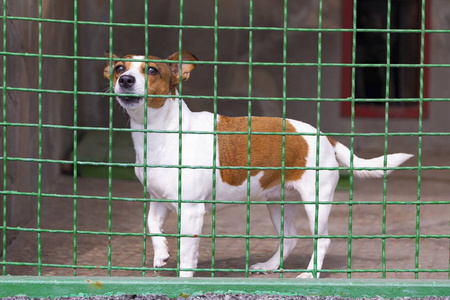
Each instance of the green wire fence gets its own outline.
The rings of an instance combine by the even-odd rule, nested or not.
[[[450,170],[448,153],[442,155],[445,162],[426,164],[427,138],[448,149],[450,134],[448,124],[428,121],[441,109],[433,109],[433,104],[448,110],[450,102],[437,87],[429,84],[432,73],[448,69],[450,65],[431,58],[432,34],[447,39],[450,32],[445,26],[431,28],[430,15],[445,4],[438,1],[412,0],[402,4],[419,22],[409,29],[397,25],[402,5],[397,0],[371,1],[344,0],[333,4],[328,0],[304,1],[306,12],[317,17],[316,25],[295,23],[291,12],[302,8],[294,0],[285,0],[276,4],[251,0],[238,2],[176,0],[165,4],[144,0],[131,4],[109,1],[61,3],[39,0],[19,2],[2,0],[2,68],[1,173],[3,177],[1,218],[0,297],[24,294],[36,297],[53,297],[73,294],[138,293],[157,293],[176,296],[181,293],[238,291],[359,297],[381,295],[386,297],[448,295],[450,273],[448,212],[450,207],[445,188]],[[163,36],[165,32],[174,32],[174,40],[158,42],[175,45],[163,55],[186,49],[210,54],[208,58],[193,62],[209,72],[212,88],[193,82],[201,93],[180,82],[179,97],[191,102],[195,99],[208,104],[214,115],[214,131],[189,131],[183,128],[180,114],[178,131],[136,130],[116,125],[119,106],[115,104],[112,82],[97,87],[104,63],[118,61],[112,54],[126,55],[140,48],[145,58],[169,47],[155,45],[154,36]],[[151,165],[144,150],[144,164],[134,163],[134,152],[130,136],[132,132],[177,134],[180,140],[187,134],[213,135],[214,154],[219,134],[247,135],[247,180],[252,170],[282,170],[281,185],[285,184],[284,171],[296,169],[307,169],[316,172],[316,198],[300,203],[286,199],[282,188],[280,201],[250,201],[250,185],[247,181],[247,201],[216,201],[216,175],[220,170],[243,168],[218,166],[216,153],[210,167],[185,165],[180,154],[176,165]],[[317,146],[322,135],[344,140],[353,155],[358,139],[383,141],[375,147],[384,157],[384,172],[393,168],[387,168],[387,156],[393,148],[417,154],[412,163],[394,169],[402,175],[392,178],[394,186],[406,178],[415,186],[414,192],[395,198],[388,193],[392,186],[386,172],[376,193],[382,198],[355,196],[357,185],[353,177],[353,157],[349,170],[319,167],[319,145],[316,149],[315,168],[287,167],[284,162],[286,137],[295,133],[286,132],[286,121],[292,114],[287,107],[293,104],[305,105],[309,112],[297,110],[301,122],[304,115],[316,129]],[[172,226],[175,232],[156,235],[147,231],[147,212],[151,202],[177,203],[179,211],[182,203],[205,203],[213,205],[209,232],[198,235],[208,243],[199,250],[210,255],[194,271],[210,279],[188,279],[156,278],[155,272],[173,277],[180,274],[180,238],[193,236],[180,234],[181,216],[177,217]],[[323,279],[310,281],[290,279],[301,272],[310,272],[317,278],[317,253],[313,270],[305,270],[306,262],[297,261],[294,268],[283,261],[283,241],[294,237],[317,250],[318,233],[319,195],[319,170],[337,170],[343,174],[343,195],[330,204],[344,215],[345,232],[330,228],[332,243],[341,243],[334,249],[330,247],[321,271]],[[174,168],[178,170],[178,199],[150,199],[146,187],[115,178],[122,171],[141,166],[147,179],[147,168]],[[281,167],[252,167],[250,160],[251,138],[255,135],[281,135],[283,148]],[[186,169],[210,169],[212,173],[213,195],[211,200],[186,200],[181,197],[182,171]],[[293,236],[285,235],[283,218],[286,204],[315,204],[315,226],[313,231]],[[262,280],[250,267],[257,253],[252,250],[253,241],[281,243],[280,267]],[[251,115],[269,100],[281,105],[282,132],[264,133],[251,132]],[[254,234],[252,211],[264,204],[281,205],[281,234]],[[217,130],[218,116],[226,105],[243,104],[248,120],[247,131],[223,133]],[[216,205],[239,204],[245,207],[245,227],[240,234],[223,231]],[[281,96],[260,95],[254,86],[259,68],[278,68]],[[163,236],[171,239],[172,263],[163,268],[153,268],[151,247],[147,244],[151,236]],[[245,67],[246,87],[243,95],[225,95],[221,91],[225,67]],[[230,59],[220,37],[230,32],[245,35],[245,58]],[[375,264],[355,267],[355,250],[360,244],[376,242],[380,253]],[[392,230],[392,207],[414,208],[414,228]],[[279,34],[278,49],[282,59],[262,60],[256,53],[268,44],[257,39],[257,35]],[[293,93],[289,81],[292,68],[317,82],[311,94]],[[371,69],[384,80],[380,86],[382,96],[360,94],[361,85],[373,83],[363,81],[360,71]],[[361,41],[377,35],[383,38],[371,49],[385,54],[382,61],[363,61]],[[381,233],[359,231],[360,218],[369,218],[364,211],[370,207],[381,208],[374,222],[381,225]],[[225,264],[221,260],[224,244],[242,243],[244,251],[241,261]],[[316,49],[314,62],[292,59],[289,44]],[[414,62],[397,58],[399,43],[415,37],[413,44],[417,50]],[[328,35],[338,35],[342,43],[342,60],[333,62],[329,57]],[[106,225],[93,226],[83,223],[91,210],[106,206]],[[406,70],[416,71],[411,81],[416,87],[415,94],[401,95],[399,79]],[[377,19],[376,10],[372,11],[376,26],[361,26],[363,7],[381,7],[386,19]],[[261,22],[260,9],[271,5],[282,8],[280,22]],[[49,238],[61,236],[70,247],[47,256]],[[191,25],[192,6],[211,7],[210,15]],[[359,130],[359,120],[366,113],[382,130]],[[124,152],[133,152],[131,161],[117,160],[117,143],[122,138],[126,139]],[[328,91],[329,69],[339,70],[341,87]],[[88,100],[101,98],[104,115],[95,120]],[[330,111],[328,105],[338,105],[347,130],[333,129],[337,106]],[[97,148],[82,149],[89,133],[105,142]],[[131,207],[140,214],[126,221],[117,216],[117,207],[124,211]],[[430,224],[429,206],[441,221],[435,231],[421,228]],[[240,6],[240,25],[228,25],[224,16],[233,13]],[[207,32],[212,43],[190,42],[193,33]],[[405,241],[402,247],[412,247],[406,241],[414,243],[412,256],[403,249],[388,247],[392,241]],[[169,22],[155,22],[152,14],[165,7]],[[424,197],[424,181],[428,184],[431,177],[437,197]],[[63,29],[67,44],[57,46],[51,34]],[[139,9],[139,21],[124,21],[129,7]],[[342,9],[342,21],[330,26],[328,21],[340,11],[330,11],[331,5]],[[414,264],[395,265],[389,259],[393,250],[399,260],[413,260]],[[100,179],[86,179],[85,168],[100,170]],[[395,115],[403,110],[413,111],[412,118],[399,122]],[[83,156],[85,152],[103,152],[103,160],[92,160]],[[120,30],[135,30],[143,34],[133,41]],[[315,38],[299,44],[295,34],[314,34]],[[57,207],[64,209],[51,220],[46,210]],[[423,250],[423,243],[436,242],[435,251]],[[435,265],[430,265],[424,256],[443,258]],[[393,145],[398,140],[415,139],[415,144]],[[328,256],[339,256],[337,266],[327,263]],[[138,256],[139,263],[126,264],[129,256]],[[123,245],[129,238],[133,240],[131,251]],[[87,254],[86,243],[95,249],[96,254]],[[138,223],[137,230],[119,224]],[[170,97],[166,95],[144,95],[146,101],[149,97]],[[246,279],[218,279],[224,275]],[[94,88],[85,88],[89,79],[94,82]],[[144,133],[144,144],[150,143],[149,137]],[[87,260],[85,255],[94,255],[96,260]],[[379,112],[378,119],[372,118],[374,110]],[[27,247],[29,242],[33,250],[20,252]],[[65,218],[69,223],[59,223],[58,218]],[[117,278],[113,275],[144,277]],[[93,186],[86,193],[85,186],[89,183]],[[130,195],[121,185],[131,188]],[[17,113],[24,107],[29,113]],[[179,153],[184,149],[180,141]],[[377,281],[372,278],[392,279]],[[92,21],[84,15],[94,16]],[[85,49],[103,50],[94,52]]]

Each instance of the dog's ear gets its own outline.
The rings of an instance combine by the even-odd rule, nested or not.
[[[110,56],[109,51],[105,51],[104,55],[107,59],[105,63],[107,65],[105,66],[103,74],[106,79],[110,79],[110,62],[109,58]],[[114,54],[112,54],[113,59],[114,58],[118,58],[118,56]],[[113,66],[114,68],[114,64],[113,62]]]
[[[167,60],[177,61],[169,64],[173,75],[175,77],[175,81],[178,82],[179,78],[179,52],[176,52],[168,57]],[[189,63],[185,63],[183,62],[182,65],[182,80],[185,81],[189,79],[191,71],[195,68],[196,64]],[[182,51],[181,53],[182,57],[182,61],[193,61],[198,61],[197,57],[191,53],[186,51]]]

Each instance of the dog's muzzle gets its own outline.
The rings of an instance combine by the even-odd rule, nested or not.
[[[118,78],[118,83],[120,87],[120,93],[127,93],[134,94],[134,86],[136,82],[136,80],[134,76],[128,75],[123,75]],[[130,105],[136,104],[143,98],[141,97],[137,97],[129,96],[131,97],[123,96],[117,96],[118,100],[119,100],[125,104]]]
[[[130,75],[123,75],[119,77],[118,81],[120,86],[125,89],[129,89],[133,87],[136,81],[135,77]]]

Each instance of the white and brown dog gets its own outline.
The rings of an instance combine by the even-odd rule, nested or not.
[[[144,145],[144,132],[132,132],[137,164],[144,165],[144,150],[148,165],[166,166],[149,168],[146,175],[146,186],[150,197],[154,199],[171,199],[175,202],[152,202],[148,213],[148,226],[152,239],[154,250],[154,267],[163,267],[169,257],[167,241],[161,234],[163,224],[171,210],[181,214],[180,269],[180,276],[193,276],[198,261],[199,249],[199,235],[202,229],[204,215],[211,210],[211,203],[199,203],[199,200],[213,200],[213,158],[218,168],[215,181],[216,201],[246,201],[249,188],[250,200],[280,200],[282,185],[282,130],[286,131],[284,161],[285,199],[291,201],[316,201],[316,176],[318,176],[318,203],[332,201],[339,174],[336,169],[326,170],[322,168],[350,167],[351,153],[348,148],[331,138],[324,136],[319,137],[319,171],[316,172],[317,137],[315,128],[299,121],[287,119],[284,125],[281,118],[251,117],[251,133],[279,133],[274,135],[252,134],[250,140],[251,152],[248,164],[248,134],[223,134],[223,132],[248,132],[248,117],[217,116],[217,124],[214,124],[214,115],[209,112],[191,112],[182,99],[179,99],[177,89],[180,73],[183,80],[187,80],[195,66],[196,57],[189,52],[182,52],[181,73],[179,69],[179,52],[167,57],[167,62],[122,61],[114,55],[113,67],[108,62],[103,75],[112,81],[118,101],[129,114],[131,128],[138,130],[148,129],[146,149]],[[354,175],[359,177],[374,178],[383,176],[384,156],[366,160],[353,156]],[[305,205],[311,231],[321,236],[328,235],[328,219],[331,204],[319,204],[317,229],[315,224],[316,204]],[[286,203],[284,211],[284,236],[293,236],[297,234],[294,222],[297,205]],[[280,266],[280,248],[268,261],[251,266],[252,270],[274,270]],[[330,239],[320,238],[317,243],[317,270],[321,269]],[[413,155],[399,153],[387,155],[387,168],[397,167]],[[268,205],[272,222],[278,233],[281,227],[280,205]],[[293,238],[284,238],[283,258],[287,257],[298,241]],[[306,272],[299,275],[300,278],[313,278],[314,252]],[[181,168],[181,186],[178,185],[179,169],[166,167],[179,165],[179,154],[183,165],[198,168]],[[182,133],[180,154],[179,133],[180,119],[183,132],[192,131],[212,132],[210,134]],[[136,167],[135,171],[139,180],[144,183],[144,167]],[[174,97],[144,97],[146,85],[148,95],[174,95]],[[144,60],[144,56],[126,55],[125,59]],[[217,146],[214,147],[214,127],[217,131]],[[181,189],[181,212],[178,205],[179,189]],[[145,104],[147,108],[147,124],[144,124]],[[249,180],[247,174],[248,165],[252,167]],[[157,57],[149,56],[150,60],[162,60]],[[196,204],[188,200],[197,200]],[[258,169],[266,167],[271,169]]]

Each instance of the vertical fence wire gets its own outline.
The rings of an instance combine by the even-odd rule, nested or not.
[[[422,136],[421,134],[423,130],[423,111],[424,89],[424,68],[422,67],[420,68],[419,89],[419,109],[418,126],[419,124],[418,133],[418,150],[417,173],[417,202],[416,209],[415,248],[415,267],[416,271],[414,275],[415,275],[415,279],[419,279],[419,274],[417,271],[419,268],[419,259],[420,223],[421,197],[422,165]],[[425,57],[424,53],[425,49],[425,35],[426,25],[425,0],[422,0],[421,5],[421,9],[420,13],[421,17],[420,30],[421,28],[420,39],[420,63],[422,66],[425,62]],[[449,275],[450,273],[450,267],[449,269]]]
[[[357,0],[353,0],[352,7],[353,7],[352,16],[352,46],[351,63],[352,67],[351,76],[351,108],[350,131],[350,148],[349,185],[349,193],[348,216],[347,250],[347,271],[348,269],[347,277],[349,280],[352,276],[351,270],[352,266],[351,260],[352,254],[353,230],[353,188],[354,178],[353,174],[354,162],[354,157],[353,153],[354,147],[355,125],[355,111],[356,93],[355,91],[356,87],[355,83],[356,77],[356,69],[354,66],[356,62],[356,47],[357,25]]]
[[[38,155],[39,163],[38,161],[37,196],[37,244],[38,272],[38,276],[42,276],[42,255],[41,226],[41,218],[42,214],[41,210],[42,204],[42,150],[42,93],[38,93]],[[41,20],[38,24],[38,89],[41,90],[42,88],[42,56],[43,52],[42,45],[42,23]],[[42,0],[38,0],[38,11],[39,19],[42,19]]]
[[[107,240],[107,272],[108,276],[112,276],[112,234],[111,236],[112,228],[112,165],[111,167],[112,159],[112,154],[113,132],[113,102],[114,100],[111,96],[109,100],[108,121],[108,156],[107,160],[109,165],[107,170],[108,186],[108,202],[107,229],[108,233]],[[113,23],[113,1],[111,0],[110,3],[110,22]],[[109,38],[112,39],[112,34]],[[110,74],[113,75],[112,71]]]
[[[279,265],[280,270],[279,277],[283,279],[284,273],[284,238],[285,208],[284,204],[285,198],[285,164],[286,136],[283,134],[282,136],[281,169],[281,180],[280,211],[280,267]],[[288,9],[288,0],[285,0],[283,7],[283,63],[283,70],[282,81],[283,87],[282,102],[283,106],[282,113],[282,133],[286,132],[286,108],[287,104],[286,100],[287,94],[287,66],[286,68],[287,60],[287,45]]]
[[[78,166],[77,161],[78,139],[78,131],[77,129],[78,121],[77,117],[78,113],[78,99],[77,95],[78,89],[78,60],[74,59],[73,63],[74,69],[74,86],[73,103],[74,107],[73,120],[74,127],[73,134],[73,265],[75,266],[73,270],[73,275],[76,276],[77,272],[76,266],[77,264],[77,232],[78,228],[77,223],[78,217],[77,211],[78,205],[76,196],[77,194],[77,178]],[[74,0],[74,24],[73,28],[74,32],[74,47],[73,51],[74,57],[78,56],[78,1]]]
[[[143,198],[146,199],[147,195],[147,165],[148,161],[147,152],[148,135],[147,133],[148,127],[147,120],[148,116],[147,112],[148,108],[145,104],[144,113],[144,129],[143,158]],[[143,235],[142,266],[142,276],[144,277],[146,273],[145,268],[147,259],[146,255],[147,245],[147,227],[148,215],[147,215],[149,203],[145,200],[143,203],[143,226],[142,231]],[[145,23],[144,32],[144,58],[147,59],[149,55],[149,1],[147,0],[144,3],[144,25]],[[148,91],[148,72],[145,72],[144,85],[144,91]],[[145,92],[144,97],[144,103],[147,103],[148,99],[148,92]],[[147,67],[147,61],[145,61]]]
[[[252,132],[251,128],[252,120],[251,115],[252,117],[251,109],[252,111],[252,101],[249,99],[247,107],[247,115],[248,119],[247,126],[247,166],[248,168],[246,174],[247,181],[247,185],[246,210],[246,227],[245,252],[245,277],[248,277],[249,273],[250,241],[249,234],[250,236],[250,222],[251,192],[251,169],[250,171],[251,163],[251,142]],[[252,86],[253,64],[252,66],[253,58],[253,31],[249,29],[248,36],[249,41],[248,48],[249,59],[248,68],[248,97],[251,98],[252,96]],[[249,18],[248,16],[249,27],[253,27],[253,0],[249,0]]]
[[[217,175],[217,131],[217,118],[218,120],[217,106],[218,70],[218,65],[214,63],[213,68],[213,123],[214,121],[213,129],[214,133],[213,138],[213,150],[212,173],[212,217],[211,240],[211,277],[215,277],[215,271],[214,273],[215,265],[216,243],[216,197],[217,187],[216,183]],[[218,0],[215,0],[214,5],[214,48],[213,61],[217,63],[218,57],[218,20],[219,4]]]
[[[385,99],[384,128],[384,153],[383,166],[387,167],[388,144],[389,130],[388,132],[389,118],[389,101],[390,97],[391,67],[391,31],[390,33],[391,25],[391,21],[392,5],[391,0],[388,0],[386,9],[387,13],[387,21],[386,26],[387,30],[386,37],[386,69],[385,73],[386,77],[385,88]],[[381,259],[382,269],[382,278],[385,279],[386,277],[386,240],[384,236],[386,235],[386,219],[387,203],[386,205],[387,197],[387,173],[388,172],[384,171],[383,177],[382,220],[382,232],[381,247],[382,255]]]
[[[315,172],[315,195],[314,234],[314,252],[312,274],[314,278],[317,278],[317,274],[318,268],[317,263],[318,241],[317,237],[319,234],[319,226],[318,222],[319,218],[320,201],[321,201],[319,193],[320,191],[320,173],[319,169],[320,165],[320,143],[321,133],[320,129],[321,121],[321,103],[320,101],[322,84],[321,86],[322,72],[321,66],[322,62],[322,22],[323,4],[322,0],[320,0],[319,3],[318,26],[318,46],[317,69],[317,102],[316,107],[317,111],[316,116],[317,116],[316,127],[316,158],[315,165],[317,169]]]
[[[6,255],[7,237],[6,233],[7,223],[7,196],[5,193],[2,198],[3,202],[2,213],[3,220],[2,221],[2,275],[6,275]],[[7,90],[6,92],[7,82],[6,80],[7,76],[7,56],[3,54],[2,59],[2,103],[2,121],[6,123],[7,121],[7,117],[6,113],[7,109],[6,102],[7,104]],[[3,157],[2,161],[3,165],[3,191],[7,191],[7,147],[7,130],[6,126],[2,126],[3,139],[2,140],[3,154],[2,152]],[[6,28],[7,4],[6,6],[7,1],[3,0],[2,11],[3,18],[2,27],[3,36],[2,47],[2,51],[7,52],[7,33]]]
[[[181,239],[180,235],[182,234],[181,230],[182,214],[182,168],[178,168],[178,173],[178,228],[177,232],[179,236],[177,240],[177,276],[180,276],[181,260],[180,261],[181,253]],[[178,33],[178,48],[179,58],[177,62],[179,66],[178,70],[179,74],[179,91],[180,97],[183,93],[182,86],[182,44],[183,30],[184,4],[184,0],[180,0],[179,9],[179,23],[180,27]],[[178,131],[179,143],[178,153],[179,153],[178,161],[178,165],[182,167],[182,153],[183,149],[182,144],[182,124],[183,120],[182,111],[182,103],[181,98],[178,98],[179,108],[179,127]]]

